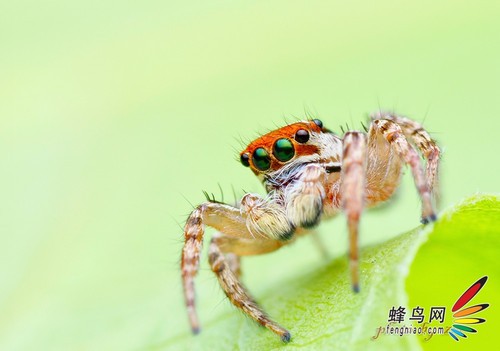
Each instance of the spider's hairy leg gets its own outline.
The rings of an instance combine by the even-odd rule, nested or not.
[[[215,241],[217,245],[224,254],[229,267],[238,278],[241,276],[240,262],[241,256],[257,255],[271,252],[276,250],[283,246],[295,241],[293,239],[285,241],[281,240],[265,239],[255,239],[241,238],[226,236],[221,233],[218,233],[213,236],[212,241]]]
[[[317,164],[309,164],[304,167],[299,176],[299,179],[285,189],[285,199],[287,216],[294,224],[297,227],[309,228],[315,226],[318,222],[322,212],[325,195],[324,183],[326,178],[326,172],[325,168]]]
[[[240,309],[246,314],[254,320],[279,336],[283,342],[289,342],[291,338],[290,332],[275,322],[271,320],[258,304],[253,299],[235,274],[230,268],[227,260],[218,244],[224,237],[213,238],[210,244],[209,251],[209,261],[211,268],[216,275],[223,290],[233,305]],[[253,243],[247,242],[247,248],[257,254],[263,241],[278,243],[277,248],[281,247],[282,243],[269,239],[258,239]],[[225,249],[231,249],[227,245]]]
[[[290,244],[294,239],[285,241],[281,240],[267,239],[240,238],[227,236],[218,234],[213,236],[212,241],[215,242],[221,251],[226,254],[236,255],[238,257],[245,256],[258,255],[273,252],[285,245]]]
[[[241,278],[241,267],[240,256],[237,255],[232,253],[227,253],[225,256],[228,263],[229,269],[234,273],[237,278]]]
[[[181,258],[181,268],[185,300],[188,316],[192,331],[195,334],[199,333],[199,323],[195,307],[194,277],[197,273],[199,268],[199,257],[203,242],[204,227],[202,221],[203,204],[192,212],[186,223],[184,232],[185,240]]]
[[[430,137],[429,133],[425,130],[421,124],[408,118],[391,113],[376,113],[371,115],[372,120],[377,119],[382,119],[389,120],[399,125],[407,139],[413,142],[420,151],[427,162],[426,167],[426,177],[429,188],[432,194],[439,198],[438,180],[439,160],[441,152],[435,141]]]
[[[385,138],[389,144],[401,158],[404,162],[410,166],[418,193],[419,192],[422,203],[422,218],[421,220],[424,224],[435,220],[436,218],[432,203],[432,196],[421,165],[418,154],[416,151],[407,140],[402,131],[400,126],[394,122],[382,119],[373,121],[372,126],[376,133],[380,133]]]
[[[341,184],[340,188],[342,201],[342,206],[347,218],[349,234],[349,248],[350,268],[352,288],[355,292],[359,292],[358,241],[358,230],[360,217],[364,206],[366,169],[366,138],[365,134],[358,132],[349,132],[344,135],[343,146],[343,155],[341,175]]]
[[[201,248],[202,248],[205,225],[210,225],[219,230],[225,229],[229,234],[250,236],[247,229],[245,221],[245,217],[241,215],[239,209],[223,204],[218,203],[206,202],[195,209],[190,215],[186,223],[184,231],[185,241],[182,252],[181,263],[181,267],[183,286],[187,311],[189,320],[193,333],[197,334],[200,328],[195,306],[195,301],[194,278],[198,272]]]
[[[224,254],[229,267],[236,277],[241,277],[240,260],[241,256],[257,255],[272,252],[294,241],[293,239],[285,241],[281,240],[263,239],[255,239],[241,238],[226,236],[221,233],[215,233],[212,239]]]
[[[285,210],[275,203],[272,198],[263,198],[254,194],[246,194],[241,201],[241,209],[221,203],[207,202],[197,207],[191,214],[186,222],[184,232],[185,240],[182,252],[181,265],[182,277],[185,299],[189,320],[193,333],[199,333],[199,323],[195,308],[195,301],[194,278],[198,272],[200,255],[204,236],[205,226],[209,226],[223,233],[227,236],[254,239],[256,234],[265,238],[289,238],[295,229],[286,218]]]

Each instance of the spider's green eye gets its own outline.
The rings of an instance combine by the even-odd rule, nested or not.
[[[246,167],[249,167],[249,158],[248,154],[243,154],[240,156],[240,160],[242,164]]]
[[[275,143],[273,149],[273,155],[280,161],[284,162],[288,161],[293,158],[295,151],[294,152],[294,147],[291,141],[285,138],[281,138],[283,139],[278,139]]]
[[[307,130],[301,129],[297,131],[295,135],[295,140],[300,143],[304,144],[305,143],[309,140],[309,133]]]
[[[252,161],[255,167],[260,170],[264,171],[270,168],[271,161],[268,152],[263,148],[261,147],[256,149],[253,153],[252,157]]]

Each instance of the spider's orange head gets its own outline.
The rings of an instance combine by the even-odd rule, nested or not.
[[[249,167],[256,175],[278,171],[287,165],[305,160],[303,162],[311,162],[313,158],[319,158],[321,152],[322,146],[318,136],[325,132],[329,132],[323,126],[322,122],[317,119],[312,119],[314,120],[297,122],[278,129],[264,135],[250,143],[245,150],[240,153],[240,160],[243,165]]]

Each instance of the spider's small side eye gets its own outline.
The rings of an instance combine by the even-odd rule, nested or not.
[[[240,160],[242,164],[246,167],[249,167],[250,163],[249,165],[249,158],[248,154],[243,154],[240,156]]]
[[[284,162],[288,161],[293,158],[293,157],[295,153],[294,147],[291,141],[285,138],[281,138],[283,139],[278,139],[275,143],[273,149],[273,154],[279,161]]]
[[[295,140],[300,143],[306,143],[309,139],[309,133],[307,130],[301,129],[297,131],[295,135]]]
[[[261,147],[256,149],[253,153],[252,157],[252,161],[255,167],[259,170],[264,171],[270,168],[270,164],[271,162],[268,152],[263,148]]]
[[[317,119],[313,119],[312,121],[320,128],[323,128],[323,124],[321,120]]]

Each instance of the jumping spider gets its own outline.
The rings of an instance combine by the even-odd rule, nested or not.
[[[245,194],[237,206],[214,201],[208,201],[198,206],[190,215],[185,226],[185,239],[181,263],[183,286],[188,315],[193,333],[199,333],[199,324],[195,308],[194,278],[198,270],[205,225],[218,230],[211,240],[209,250],[209,263],[221,286],[231,303],[257,322],[278,335],[285,343],[291,339],[290,332],[271,319],[253,299],[240,281],[239,258],[243,256],[263,254],[274,251],[294,241],[296,237],[306,234],[323,219],[329,219],[344,210],[346,216],[349,234],[349,256],[352,287],[355,292],[359,291],[358,258],[358,226],[363,207],[371,207],[390,198],[398,185],[403,164],[409,165],[422,203],[422,224],[436,219],[432,199],[437,177],[440,149],[419,123],[391,113],[377,113],[372,116],[368,132],[348,131],[341,138],[325,128],[319,119],[298,122],[285,126],[262,136],[249,144],[240,154],[241,163],[250,169],[262,182],[267,192],[265,197],[251,193]],[[424,173],[415,145],[428,162]]]

